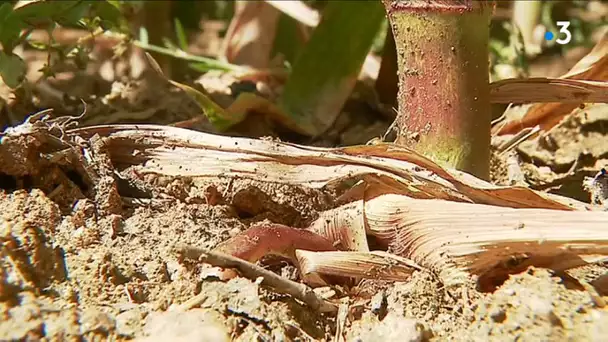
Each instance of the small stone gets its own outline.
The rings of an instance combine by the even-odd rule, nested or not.
[[[379,314],[383,307],[385,307],[386,299],[384,291],[380,291],[373,296],[370,304],[372,312],[376,314]]]
[[[140,329],[140,325],[146,314],[139,308],[134,308],[121,313],[116,316],[116,331],[118,335],[133,337]]]
[[[241,232],[241,229],[237,227],[230,229],[228,233],[230,237],[233,237],[237,235]]]
[[[123,234],[123,230],[124,224],[122,216],[114,214],[112,214],[107,218],[109,222],[108,222],[110,227],[109,231],[109,235],[111,239],[115,239],[119,235]]]
[[[148,342],[185,341],[201,342],[208,341],[226,342],[230,341],[230,334],[227,327],[222,322],[226,319],[221,315],[213,310],[193,309],[188,311],[182,312],[171,311],[160,313],[154,313],[147,317],[144,327],[144,333],[148,338],[140,340]]]
[[[501,323],[505,321],[506,319],[506,313],[503,309],[499,307],[495,307],[490,311],[489,315],[492,320],[497,323]]]
[[[115,328],[115,321],[111,317],[104,313],[95,309],[86,309],[82,314],[80,318],[81,332],[83,335],[92,332],[100,333],[106,335],[113,331]]]
[[[532,296],[527,301],[528,305],[532,311],[538,316],[547,318],[549,314],[553,311],[553,305],[550,298],[541,298],[537,296]]]
[[[314,288],[313,291],[320,297],[324,299],[329,299],[335,296],[336,295],[336,291],[330,287],[329,286],[326,286],[322,287]]]
[[[404,317],[391,312],[383,320],[368,331],[362,333],[353,339],[355,341],[366,341],[373,342],[377,341],[396,342],[416,342],[425,340],[431,333],[425,329],[423,325],[418,322],[414,319]]]
[[[591,316],[593,321],[591,328],[589,331],[589,341],[600,341],[605,340],[605,337],[608,336],[608,314],[602,311],[597,310],[593,310],[589,316]]]

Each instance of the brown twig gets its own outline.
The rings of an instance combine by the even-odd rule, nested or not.
[[[190,246],[177,246],[175,249],[178,254],[188,259],[194,259],[217,267],[228,268],[236,268],[244,277],[254,280],[262,276],[263,282],[261,283],[274,288],[278,293],[287,294],[305,303],[314,310],[326,313],[337,313],[337,307],[333,304],[328,302],[317,296],[315,292],[307,286],[284,278],[274,273],[256,265],[241,259],[218,252],[214,252]]]

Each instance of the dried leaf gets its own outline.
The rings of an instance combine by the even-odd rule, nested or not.
[[[305,250],[296,250],[296,256],[299,268],[303,276],[308,276],[314,273],[325,275],[354,278],[377,279],[399,281],[405,281],[416,270],[423,269],[410,260],[395,255],[380,251],[368,252],[313,252]]]
[[[368,252],[369,248],[366,233],[364,217],[362,214],[364,209],[362,202],[357,201],[335,209],[323,212],[320,216],[309,228],[316,233],[341,246],[341,250]]]
[[[294,228],[277,224],[263,224],[252,227],[228,240],[213,250],[216,252],[228,254],[250,262],[255,262],[267,255],[277,255],[285,257],[295,261],[295,251],[298,249],[303,249],[315,251],[335,251],[336,249],[330,241],[317,234],[306,230]]]
[[[511,134],[515,134],[521,129],[538,125],[544,130],[547,130],[559,123],[563,117],[569,114],[584,102],[591,96],[588,92],[594,84],[593,92],[607,91],[605,85],[600,85],[591,83],[584,86],[580,83],[564,82],[560,87],[563,91],[566,84],[572,92],[568,93],[572,95],[577,94],[583,98],[579,98],[578,103],[571,100],[538,104],[531,107],[523,117],[494,127],[493,133],[498,135]],[[608,81],[608,33],[607,31],[590,53],[582,59],[567,73],[559,79],[597,81]],[[549,82],[542,87],[537,83],[540,86],[533,91],[537,93],[553,93],[557,90],[556,83]],[[571,87],[585,88],[579,92]],[[606,97],[596,93],[600,99]],[[553,88],[551,90],[543,89],[545,87]]]
[[[580,104],[581,102],[590,103],[608,103],[608,82],[588,81],[553,78],[530,78],[526,79],[509,79],[491,83],[491,99],[492,103],[502,103],[506,104],[513,103],[554,102]]]
[[[586,210],[586,204],[567,198],[535,191],[522,187],[497,186],[460,171],[442,168],[434,162],[410,149],[391,144],[370,145],[339,148],[323,148],[260,140],[213,135],[179,128],[156,125],[114,125],[86,127],[69,131],[72,135],[91,136],[95,134],[111,138],[116,163],[123,165],[132,165],[140,174],[153,173],[169,176],[194,177],[216,177],[220,175],[310,187],[315,188],[338,186],[353,179],[362,180],[371,184],[382,184],[383,191],[402,194],[417,198],[438,198],[454,201],[480,203],[519,208],[529,207],[568,210]],[[147,163],[141,163],[141,158],[130,158],[122,152],[134,148],[145,151]],[[369,192],[374,194],[374,189],[370,188]]]
[[[235,14],[232,19],[224,39],[222,51],[223,58],[229,62],[242,65],[246,65],[257,68],[268,68],[270,59],[280,12],[274,7],[262,1],[236,1],[235,6]]]
[[[605,229],[608,225],[608,212],[573,212],[542,209],[517,209],[448,201],[415,199],[400,195],[387,194],[365,201],[364,219],[369,234],[374,236],[392,253],[412,260],[419,265],[435,271],[447,285],[465,282],[470,273],[481,277],[480,284],[488,289],[511,273],[521,272],[531,265],[561,270],[608,258],[608,233]],[[364,215],[352,209],[334,211],[334,215]],[[330,222],[341,221],[338,217]]]
[[[111,138],[116,149],[130,150],[136,148],[146,152],[146,160],[155,161],[141,164],[140,158],[130,158],[121,153],[116,153],[117,163],[135,166],[142,173],[154,173],[170,176],[197,177],[214,177],[220,174],[230,177],[239,177],[264,181],[271,179],[275,182],[319,188],[326,186],[332,187],[354,179],[383,183],[393,193],[401,193],[416,198],[436,198],[517,207],[536,207],[569,210],[586,210],[586,204],[577,201],[520,187],[500,187],[455,170],[445,170],[430,160],[409,149],[388,144],[329,149],[325,148],[309,147],[277,142],[220,136],[178,128],[154,125],[115,125],[111,126],[96,126],[72,130],[70,134],[87,136],[97,134]]]
[[[302,267],[311,275],[327,273],[341,275],[366,273],[365,265],[376,265],[378,273],[389,278],[398,276],[389,269],[383,270],[380,265],[393,265],[392,259],[397,260],[399,276],[404,275],[417,265],[434,270],[447,285],[463,281],[471,274],[479,275],[482,287],[489,289],[512,273],[521,271],[531,265],[562,270],[592,262],[605,260],[608,253],[608,212],[586,210],[587,206],[579,202],[516,187],[497,187],[467,174],[443,168],[411,150],[387,144],[328,149],[270,141],[219,136],[172,127],[152,125],[122,125],[87,127],[60,132],[55,127],[66,124],[61,117],[52,121],[38,120],[1,133],[0,155],[9,155],[18,146],[22,151],[24,141],[31,141],[32,149],[64,151],[72,147],[75,153],[81,153],[82,139],[103,138],[108,157],[114,167],[144,177],[149,174],[203,179],[213,177],[239,178],[313,188],[344,187],[354,183],[357,191],[347,198],[351,201],[320,216],[325,223],[312,223],[318,232],[329,232],[332,239],[357,238],[344,244],[361,250],[362,235],[345,235],[341,229],[346,223],[360,227],[354,233],[361,234],[361,226],[392,254],[412,260],[413,264],[393,256],[381,255],[383,261],[360,250],[347,259],[342,253],[330,254],[334,261],[320,257],[313,263]],[[298,249],[318,251],[335,251],[334,242],[314,232],[273,224],[250,229],[218,248],[222,252],[253,261],[270,252],[281,254],[296,260]],[[10,175],[36,165],[37,159],[20,161],[21,170],[15,170],[13,158],[1,158],[0,172]],[[23,156],[37,156],[41,153],[29,153]]]

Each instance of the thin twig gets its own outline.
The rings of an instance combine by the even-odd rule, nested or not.
[[[177,246],[175,249],[176,253],[188,259],[194,259],[217,267],[228,268],[235,268],[244,276],[252,280],[262,277],[263,281],[262,284],[270,286],[280,293],[289,295],[305,303],[313,309],[321,312],[330,313],[337,313],[337,306],[324,300],[318,296],[312,289],[305,285],[284,278],[270,271],[241,259],[225,254],[188,246]]]
[[[350,310],[349,299],[347,299],[340,304],[336,320],[336,324],[335,341],[338,342],[345,342],[344,334],[349,311]]]
[[[502,144],[498,147],[498,151],[500,151],[499,155],[503,155],[521,144],[521,143],[540,131],[541,129],[539,125],[528,128],[523,129],[516,134],[508,141]]]

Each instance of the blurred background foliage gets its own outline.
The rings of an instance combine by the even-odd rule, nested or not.
[[[136,24],[143,24],[136,17],[147,11],[145,1],[137,0],[122,1],[116,0],[105,1],[41,1],[31,3],[13,10],[18,1],[4,1],[0,8],[0,18],[4,24],[0,27],[0,42],[4,46],[0,63],[0,69],[7,70],[3,65],[15,65],[15,60],[6,57],[11,48],[27,40],[33,47],[42,48],[46,46],[27,38],[27,30],[35,28],[43,28],[49,30],[57,26],[88,29],[92,31],[100,27],[123,33],[132,33],[137,36],[140,31]],[[606,18],[602,14],[594,16],[592,1],[582,0],[566,1],[524,1],[532,4],[536,2],[540,3],[541,9],[537,24],[550,31],[557,32],[556,21],[568,19],[571,23],[570,27],[573,37],[570,44],[560,45],[542,40],[542,30],[536,32],[536,44],[542,45],[542,55],[564,54],[568,50],[583,46],[589,47],[593,45],[593,32],[606,23]],[[229,24],[235,13],[235,0],[217,0],[215,1],[174,1],[168,7],[168,13],[146,13],[149,16],[180,25],[188,37],[202,33],[206,27],[202,23],[217,22],[225,24],[214,27],[221,38],[226,32]],[[522,40],[513,24],[513,19],[509,13],[513,2],[500,1],[491,27],[491,60],[493,66],[504,64],[514,66],[516,70],[509,70],[508,76],[524,76],[529,73],[528,66],[530,57],[523,53]],[[283,13],[279,19],[277,33],[272,52],[275,56],[280,55],[288,64],[292,64],[301,52],[303,45],[293,37],[297,35],[297,21]],[[372,53],[381,54],[384,46],[388,23],[385,18],[373,44]],[[175,26],[172,31],[164,32],[164,48],[175,48],[176,44],[171,43],[179,38]],[[306,0],[305,4],[321,13],[327,4],[328,0]],[[17,80],[8,79],[12,86],[18,84]],[[494,75],[493,79],[503,78],[500,73]],[[47,48],[59,48],[56,44]]]
[[[343,24],[345,31],[353,31],[373,19],[367,7],[353,8],[352,16],[336,16],[319,21],[331,2],[326,0],[288,1],[134,1],[101,0],[97,1],[4,1],[0,6],[0,76],[10,88],[19,87],[29,71],[22,58],[24,49],[42,50],[48,53],[46,62],[39,71],[46,79],[70,68],[84,70],[91,67],[92,52],[99,47],[99,37],[113,37],[111,48],[115,57],[121,56],[134,47],[142,48],[152,53],[166,78],[173,81],[189,83],[212,71],[239,73],[237,79],[228,86],[233,100],[243,93],[251,94],[232,105],[200,92],[210,92],[208,83],[188,90],[205,114],[212,109],[204,103],[214,102],[225,111],[225,122],[239,123],[244,116],[230,110],[272,112],[271,117],[296,130],[315,135],[328,128],[327,123],[335,121],[351,95],[356,94],[387,120],[393,120],[397,88],[395,48],[386,18],[368,26],[374,39],[361,43],[361,33],[349,35],[339,32]],[[491,81],[542,75],[556,77],[564,73],[595,44],[606,27],[606,2],[572,0],[568,1],[498,1],[492,20],[489,57]],[[569,44],[559,45],[544,39],[545,31],[558,32],[555,21],[569,20],[572,39]],[[59,39],[58,34],[65,33],[65,29],[76,29],[90,33],[77,39]],[[295,105],[292,100],[280,101],[283,88],[290,89],[291,97],[310,97],[307,102]],[[319,92],[313,96],[306,89],[302,82],[314,83]],[[309,73],[311,80],[301,76],[296,82],[287,75]],[[307,61],[298,63],[299,56],[306,56]],[[294,15],[286,15],[293,4]],[[322,71],[317,75],[311,65]],[[354,24],[345,21],[356,17]],[[309,68],[299,72],[293,68]],[[342,1],[341,6],[347,6],[348,1]],[[349,68],[335,67],[351,64]],[[324,25],[333,29],[320,29]],[[323,68],[327,63],[334,67]]]

